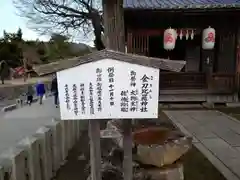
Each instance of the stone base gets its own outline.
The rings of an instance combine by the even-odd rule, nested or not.
[[[158,168],[144,169],[144,174],[146,174],[150,176],[151,178],[151,180],[183,180],[184,178],[183,169],[183,165],[181,164],[175,164],[173,165],[167,166],[163,168]]]
[[[240,107],[240,103],[239,102],[237,103],[227,103],[226,106],[229,107]]]

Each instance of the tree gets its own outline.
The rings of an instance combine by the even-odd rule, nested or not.
[[[4,29],[3,34],[3,40],[6,42],[8,42],[9,38],[9,35]]]
[[[20,28],[18,32],[19,33],[7,33],[4,29],[3,35],[3,39],[1,39],[0,44],[0,60],[5,60],[7,64],[11,66],[11,67],[15,67],[21,65],[21,49],[19,45],[19,44],[22,40],[22,34]]]
[[[23,36],[21,28],[19,28],[16,33],[7,33],[4,29],[3,34],[3,39],[7,42],[13,42],[18,43],[22,42],[22,34]]]
[[[21,16],[27,17],[34,28],[41,31],[45,33],[50,31],[50,33],[59,28],[59,33],[63,34],[69,32],[83,32],[86,34],[93,30],[95,37],[95,45],[98,50],[101,50],[105,48],[102,40],[101,35],[104,29],[102,20],[103,22],[101,11],[97,8],[93,6],[92,0],[13,0],[15,5],[18,9]]]
[[[56,33],[52,33],[50,40],[50,42],[59,42],[63,43],[69,40],[70,39],[66,36]]]
[[[68,39],[68,37],[57,33],[52,33],[50,40],[50,44],[54,45],[53,46],[53,48],[51,50],[51,55],[49,56],[53,56],[57,58],[63,58],[67,53],[68,55],[69,47],[70,49],[68,42],[69,37]]]
[[[16,40],[18,41],[22,41],[22,34],[23,36],[21,28],[19,28],[16,34]]]

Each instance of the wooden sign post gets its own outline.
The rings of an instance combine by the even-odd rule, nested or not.
[[[132,172],[132,119],[158,118],[159,77],[159,69],[151,65],[152,64],[161,62],[155,59],[151,60],[139,56],[134,56],[122,53],[107,51],[103,51],[103,55],[93,58],[94,60],[89,61],[90,58],[82,64],[68,69],[63,70],[57,73],[58,83],[61,118],[63,120],[89,120],[89,131],[91,150],[91,174],[92,180],[101,180],[101,161],[100,138],[100,123],[102,119],[122,119],[124,126],[124,136],[123,140],[124,152],[124,160],[123,164],[125,180],[131,180],[133,175]]]
[[[132,180],[133,175],[132,164],[132,127],[132,120],[125,120],[123,123],[123,130],[124,128],[123,137],[123,143],[124,155],[123,168],[124,176],[124,180]]]
[[[89,130],[90,148],[90,156],[91,174],[91,180],[100,180],[101,178],[101,156],[100,139],[100,125],[98,120],[90,120],[89,123]]]

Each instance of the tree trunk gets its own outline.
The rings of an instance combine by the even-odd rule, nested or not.
[[[105,47],[102,41],[102,37],[101,35],[102,31],[101,20],[100,14],[99,16],[98,12],[94,12],[96,13],[92,13],[92,23],[94,31],[95,38],[94,42],[95,46],[97,49],[97,50],[101,50],[105,49]]]

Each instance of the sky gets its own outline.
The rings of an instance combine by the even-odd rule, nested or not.
[[[35,32],[27,27],[27,21],[25,18],[17,16],[17,11],[12,2],[12,0],[0,0],[1,1],[0,10],[0,36],[4,35],[3,34],[3,31],[6,30],[6,32],[15,32],[19,29],[17,28],[21,28],[23,32],[23,39],[28,40],[36,40],[37,38],[40,40],[44,40],[42,41],[48,40],[48,37],[44,37],[40,36]]]
[[[49,39],[49,37],[45,36],[40,36],[38,33],[31,29],[27,26],[28,23],[26,18],[20,17],[17,14],[17,9],[15,8],[13,3],[12,0],[0,0],[1,1],[0,6],[0,37],[4,36],[3,35],[3,31],[6,30],[6,32],[11,33],[17,32],[18,28],[21,28],[23,33],[23,39],[26,40],[34,40],[38,39],[41,41],[48,41]],[[69,40],[76,42],[80,42],[93,46],[93,37],[92,35],[89,37],[85,37],[81,36],[77,38],[72,38]]]

